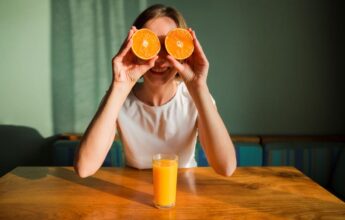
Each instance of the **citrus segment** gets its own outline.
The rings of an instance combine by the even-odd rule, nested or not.
[[[132,50],[135,55],[140,58],[144,60],[147,60],[152,58],[156,56],[160,50],[161,47],[160,42],[156,34],[150,30],[145,28],[137,31],[133,34],[132,39]]]
[[[181,60],[188,58],[193,53],[194,49],[193,37],[192,36],[189,32],[188,30],[181,28],[175,28],[168,33],[165,39],[165,47],[168,53],[176,59]]]

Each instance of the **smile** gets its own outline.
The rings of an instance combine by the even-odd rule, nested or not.
[[[161,68],[153,67],[155,68],[151,68],[150,71],[153,73],[161,73],[165,72],[170,68],[164,67],[166,68]]]

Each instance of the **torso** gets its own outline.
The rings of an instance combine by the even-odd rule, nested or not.
[[[185,85],[182,81],[178,86],[175,96],[168,102],[160,106],[151,106],[143,102],[136,97],[133,92],[130,93],[122,107],[118,117],[118,129],[124,148],[125,156],[127,165],[141,169],[151,168],[152,156],[157,153],[173,153],[179,155],[179,168],[196,167],[196,162],[194,158],[195,148],[197,137],[197,110],[192,99],[189,94]]]

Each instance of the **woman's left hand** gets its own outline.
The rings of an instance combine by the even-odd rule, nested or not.
[[[170,55],[166,57],[178,72],[186,84],[187,86],[196,87],[201,85],[205,85],[209,68],[209,63],[205,54],[196,36],[194,31],[190,27],[188,30],[191,34],[193,38],[194,46],[194,51],[192,55],[181,63]]]

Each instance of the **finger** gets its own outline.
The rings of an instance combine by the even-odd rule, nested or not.
[[[140,76],[141,76],[147,73],[149,69],[150,69],[154,66],[156,61],[158,58],[158,56],[155,57],[147,61],[145,61],[146,63],[141,65],[141,69],[142,71],[141,70]]]
[[[117,56],[120,58],[124,57],[128,52],[131,48],[132,47],[132,43],[133,43],[132,39],[129,39],[129,40],[125,46],[119,53]]]
[[[125,56],[128,52],[132,44],[132,37],[133,35],[137,30],[135,26],[134,27],[133,25],[128,33],[127,37],[123,43],[120,50],[119,51],[117,55],[117,56],[121,57]]]
[[[129,31],[128,31],[126,39],[122,42],[122,45],[120,50],[121,50],[125,47],[123,46],[126,45],[129,40],[130,38],[131,40],[131,37],[133,33],[132,33],[134,29],[133,27],[133,25]]]
[[[170,63],[171,64],[172,64],[175,69],[179,72],[182,73],[184,69],[183,63],[182,65],[180,62],[179,62],[174,58],[170,55],[167,55],[167,58]]]
[[[118,53],[118,55],[121,54],[124,49],[124,47],[125,49],[128,43],[131,39],[133,34],[135,33],[136,29],[133,25],[130,30],[128,32],[126,39],[124,40]]]
[[[136,27],[134,26],[132,26],[130,30],[128,32],[127,37],[125,41],[125,42],[131,39],[133,34],[137,31]]]
[[[142,63],[140,65],[144,67],[146,69],[147,67],[147,70],[146,71],[154,66],[156,61],[158,58],[158,56],[156,56],[154,57],[149,60],[141,60]]]
[[[155,58],[150,59],[148,64],[150,69],[151,68],[155,65],[155,63],[158,58],[158,56],[153,57]]]
[[[206,60],[207,59],[205,54],[200,43],[197,38],[194,30],[190,29],[194,42],[195,50],[195,52],[201,56],[202,58]]]

